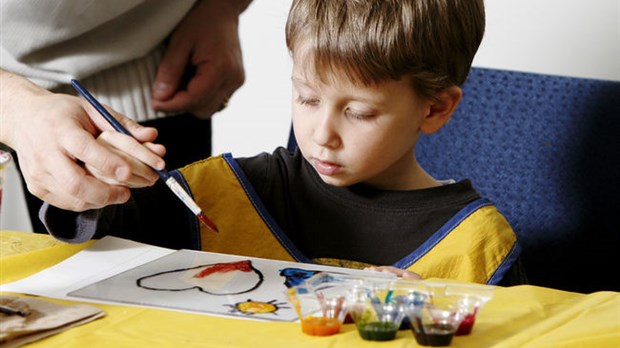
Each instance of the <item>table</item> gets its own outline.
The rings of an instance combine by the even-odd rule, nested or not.
[[[345,325],[340,334],[326,337],[314,337],[303,334],[298,323],[280,322],[265,322],[119,305],[89,304],[107,312],[105,317],[33,343],[29,347],[167,347],[347,347],[418,347],[410,331],[400,331],[395,340],[382,343],[361,340],[353,324]],[[450,347],[620,347],[620,292],[598,292],[586,295],[527,285],[496,289],[494,297],[480,312],[472,334],[468,336],[456,336]],[[16,231],[0,231],[0,285],[26,277],[57,263],[87,247],[91,242],[80,245],[70,245],[57,242],[48,236]],[[79,302],[53,299],[47,299],[53,302],[71,304]]]

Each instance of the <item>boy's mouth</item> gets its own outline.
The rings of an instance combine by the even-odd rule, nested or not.
[[[314,168],[316,169],[319,174],[329,176],[337,174],[341,169],[342,168],[340,165],[330,162],[324,161],[314,158],[312,161]]]

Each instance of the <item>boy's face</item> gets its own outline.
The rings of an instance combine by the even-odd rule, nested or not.
[[[354,83],[343,74],[336,73],[325,82],[321,82],[314,72],[312,61],[300,55],[294,55],[292,76],[293,94],[292,106],[294,131],[302,154],[326,183],[342,187],[360,183],[364,183],[381,189],[400,190],[416,188],[416,178],[421,170],[414,159],[414,147],[419,137],[421,122],[429,112],[431,102],[417,96],[407,81],[389,81],[376,85],[366,86]]]

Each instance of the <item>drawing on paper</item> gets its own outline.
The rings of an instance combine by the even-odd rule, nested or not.
[[[258,288],[263,281],[263,274],[253,266],[251,260],[243,260],[241,261],[201,265],[193,267],[162,272],[142,277],[137,280],[137,286],[148,290],[165,291],[185,291],[195,289],[208,294],[221,296],[226,295],[236,295],[246,293]]]
[[[288,267],[280,270],[280,275],[285,277],[284,285],[288,288],[298,285],[315,274],[321,272],[317,270],[309,270],[298,268]]]
[[[195,251],[180,250],[71,292],[70,296],[131,304],[238,317],[283,321],[298,321],[297,313],[288,303],[285,289],[297,285],[318,272],[325,271],[354,274],[368,274],[368,272],[338,268],[315,264],[310,264]]]
[[[230,313],[239,313],[248,315],[263,314],[272,313],[277,315],[277,311],[284,308],[289,309],[286,302],[281,302],[275,299],[267,302],[253,301],[251,298],[246,301],[236,303],[232,305],[231,304],[227,304],[223,305],[230,308]]]

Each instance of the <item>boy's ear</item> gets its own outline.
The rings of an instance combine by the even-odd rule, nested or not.
[[[423,121],[420,127],[422,132],[426,134],[431,134],[437,131],[447,123],[460,101],[462,96],[462,91],[460,87],[456,86],[451,86],[435,94],[430,106],[429,113]]]

